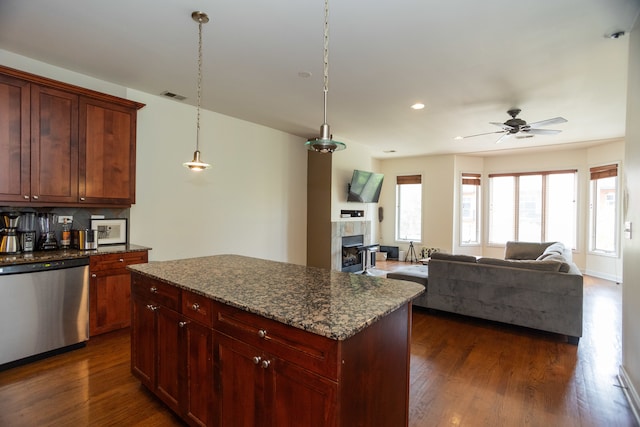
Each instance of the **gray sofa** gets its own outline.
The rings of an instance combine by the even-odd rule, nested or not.
[[[424,297],[426,304],[421,300],[419,305],[435,309],[567,335],[571,343],[577,344],[582,334],[583,304],[583,277],[577,266],[572,262],[570,250],[565,249],[561,243],[553,242],[544,243],[508,242],[505,251],[505,259],[479,258],[464,255],[434,254],[431,258],[429,265],[427,291]]]

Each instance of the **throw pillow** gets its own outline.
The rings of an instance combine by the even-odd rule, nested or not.
[[[553,242],[537,243],[539,242],[524,242],[508,241],[505,246],[505,259],[528,260],[534,260],[539,257],[548,246],[552,245]]]
[[[567,262],[565,257],[554,253],[550,253],[545,257],[543,262],[552,261],[559,262],[560,266],[559,271],[562,272],[569,272],[570,268],[570,266]]]

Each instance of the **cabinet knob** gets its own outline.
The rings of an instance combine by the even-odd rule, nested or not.
[[[262,329],[258,330],[258,336],[261,338],[265,338],[267,334],[267,331]]]
[[[39,196],[35,195],[31,197],[35,200],[38,200],[39,198]]]
[[[270,364],[270,361],[268,360],[262,360],[260,365],[261,367],[261,368],[265,369],[269,368]]]
[[[157,294],[158,292],[158,291],[157,287],[153,286],[149,289],[151,293]]]
[[[257,356],[254,356],[252,359],[253,363],[256,365],[260,364],[261,360],[262,360],[261,357]]]
[[[86,200],[85,197],[80,197],[80,201],[85,201]]]
[[[152,311],[154,311],[158,310],[159,307],[151,304],[150,304],[146,306],[146,308]]]
[[[124,263],[124,259],[122,258],[121,257],[118,261],[122,263],[123,261]]]
[[[96,278],[98,276],[94,273],[92,274],[91,275],[92,278]]]
[[[22,197],[26,200],[30,199],[29,195],[25,195]]]
[[[199,311],[197,310],[201,307],[200,306],[197,302],[192,304],[191,309],[194,311]]]
[[[184,321],[180,321],[178,324],[180,328],[184,328],[188,323],[189,322]]]

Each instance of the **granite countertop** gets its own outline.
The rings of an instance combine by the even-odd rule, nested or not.
[[[353,274],[235,255],[219,255],[206,257],[148,263],[128,266],[130,270],[194,292],[234,307],[336,340],[344,340],[410,301],[424,291],[424,286],[411,282]]]
[[[62,249],[45,251],[24,252],[17,254],[0,254],[0,267],[3,266],[39,262],[70,259],[88,257],[92,255],[97,255],[143,251],[147,251],[152,248],[131,244],[124,245],[106,245],[100,246],[95,250]]]

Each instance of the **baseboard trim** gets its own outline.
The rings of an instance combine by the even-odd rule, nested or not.
[[[612,281],[618,283],[622,283],[622,277],[620,276],[603,273],[596,271],[588,270],[584,270],[582,274],[586,275],[606,280]]]
[[[639,425],[640,423],[640,396],[630,380],[623,366],[620,364],[618,378],[622,386],[623,391],[628,401],[636,419]]]

